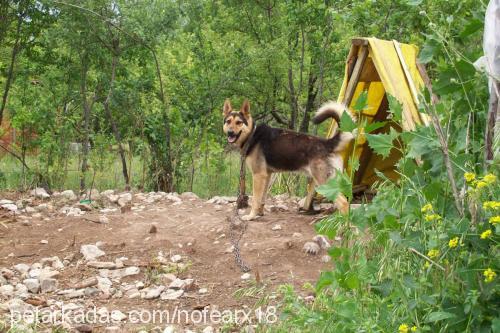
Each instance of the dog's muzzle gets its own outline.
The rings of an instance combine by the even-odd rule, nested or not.
[[[235,143],[238,139],[241,134],[241,130],[239,133],[234,133],[233,131],[229,131],[227,134],[227,138],[229,143]]]

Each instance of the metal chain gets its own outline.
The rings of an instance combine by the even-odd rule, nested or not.
[[[238,188],[237,193],[237,201],[235,204],[232,216],[227,218],[230,224],[229,229],[230,240],[233,247],[233,251],[236,265],[244,272],[249,272],[251,269],[243,260],[241,256],[241,250],[239,244],[240,241],[246,231],[248,226],[248,222],[241,219],[238,214],[239,204],[240,200],[244,200],[244,198],[240,198],[242,185],[244,181],[245,177],[245,161],[247,153],[254,130],[245,143],[241,150],[240,167],[240,172]]]

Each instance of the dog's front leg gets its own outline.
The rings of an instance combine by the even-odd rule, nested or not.
[[[256,218],[260,215],[263,215],[263,201],[265,198],[267,188],[269,181],[270,176],[266,173],[253,174],[253,195],[251,209],[250,214],[242,216],[242,219],[247,220],[252,220]]]

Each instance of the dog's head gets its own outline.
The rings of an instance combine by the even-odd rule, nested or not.
[[[223,126],[224,133],[226,134],[229,143],[237,145],[241,147],[244,142],[245,142],[252,132],[253,128],[253,120],[250,114],[250,105],[248,100],[244,101],[239,111],[233,110],[229,99],[226,99],[223,108],[224,125]]]

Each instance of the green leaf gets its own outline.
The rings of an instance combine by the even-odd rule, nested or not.
[[[337,259],[343,256],[349,255],[350,250],[348,248],[338,247],[333,247],[328,250],[328,253],[332,259]]]
[[[401,103],[394,97],[392,95],[388,95],[389,108],[388,112],[392,114],[392,119],[396,122],[401,122],[402,120],[402,113],[403,111]]]
[[[424,46],[421,51],[418,58],[419,62],[425,64],[429,63],[437,53],[439,50],[439,46],[436,41],[432,39],[428,39],[424,45]]]
[[[483,28],[484,23],[481,20],[477,19],[471,19],[465,24],[464,28],[460,34],[460,38],[464,38],[478,31]]]
[[[346,285],[349,289],[355,289],[359,288],[360,282],[358,277],[357,274],[353,273],[354,272],[349,272],[346,277],[344,281]]]
[[[322,272],[316,284],[316,290],[320,291],[326,287],[331,285],[335,280],[335,277],[333,273],[334,272],[328,271],[324,272]]]
[[[424,0],[407,0],[407,4],[411,6],[416,6],[420,5],[423,1]]]
[[[346,112],[343,112],[343,113],[340,120],[340,130],[346,132],[351,132],[355,129],[357,128],[357,124],[353,121],[352,117]]]
[[[363,91],[358,97],[354,106],[353,105],[353,109],[359,113],[360,112],[368,108],[368,93],[367,91]]]
[[[428,315],[426,321],[427,322],[435,322],[439,321],[456,317],[455,314],[447,312],[441,311],[436,311],[438,312],[433,312]]]
[[[393,147],[393,141],[400,135],[391,127],[389,134],[366,134],[367,139],[368,141],[368,145],[378,154],[385,158],[389,156],[390,152]]]
[[[348,198],[352,198],[352,184],[350,179],[345,173],[337,172],[334,178],[331,178],[325,185],[321,185],[316,188],[317,192],[324,196],[329,200],[333,201],[337,198],[340,193],[344,194]]]
[[[373,122],[369,124],[364,127],[364,132],[366,133],[370,133],[380,128],[384,127],[387,123],[388,122],[384,121],[382,122]]]

